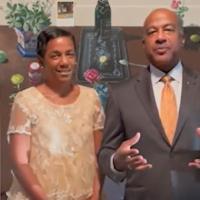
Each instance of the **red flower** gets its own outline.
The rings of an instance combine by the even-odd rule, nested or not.
[[[178,8],[181,3],[181,1],[179,0],[172,0],[171,4],[171,8],[176,9]]]
[[[99,79],[100,81],[100,74],[98,70],[94,69],[89,69],[85,71],[83,75],[86,81],[87,81],[92,84],[98,81]]]

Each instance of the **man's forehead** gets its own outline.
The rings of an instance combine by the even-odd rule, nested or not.
[[[176,25],[177,23],[177,19],[176,15],[172,12],[166,11],[154,11],[156,12],[152,12],[146,19],[144,23],[144,27],[147,27],[155,25],[155,26],[158,25],[169,24]]]

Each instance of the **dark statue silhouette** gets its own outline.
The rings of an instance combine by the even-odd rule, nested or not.
[[[95,10],[95,27],[88,27],[83,29],[81,36],[81,42],[79,52],[79,57],[78,61],[79,61],[78,77],[78,81],[85,82],[83,74],[85,70],[93,68],[98,70],[101,74],[101,80],[107,82],[116,81],[120,81],[129,77],[129,73],[128,66],[125,66],[119,63],[119,60],[123,59],[127,59],[127,54],[125,41],[122,32],[119,28],[112,28],[111,23],[111,8],[108,0],[98,0]]]

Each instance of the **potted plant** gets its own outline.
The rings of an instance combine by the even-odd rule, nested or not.
[[[15,3],[7,2],[7,6],[6,15],[7,24],[14,29],[17,35],[17,39],[18,43],[17,47],[21,54],[25,56],[35,56],[36,42],[37,34],[44,28],[50,25],[51,24],[50,15],[48,12],[50,11],[51,2],[48,0],[44,1],[36,1],[31,4]]]

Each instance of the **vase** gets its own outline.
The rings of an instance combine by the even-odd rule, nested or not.
[[[36,54],[37,39],[37,35],[29,31],[26,32],[18,29],[16,28],[14,29],[17,36],[17,49],[20,53],[22,56],[27,57],[36,57],[37,53]]]
[[[102,105],[105,110],[106,102],[107,104],[108,92],[108,87],[107,83],[96,83],[94,86],[94,87],[97,92],[100,99]]]

